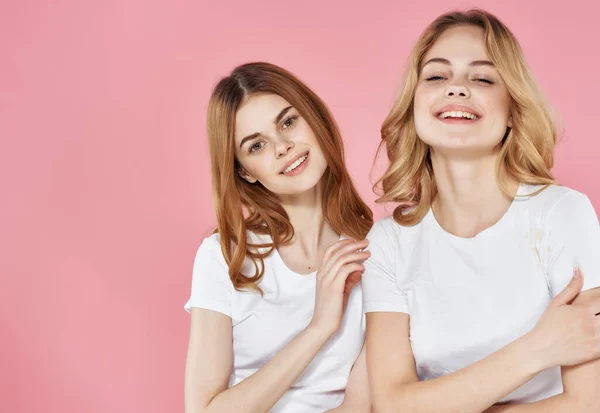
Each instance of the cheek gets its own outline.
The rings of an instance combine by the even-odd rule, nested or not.
[[[420,137],[426,136],[431,124],[431,109],[435,103],[435,97],[425,89],[420,87],[416,91],[413,104],[413,108],[414,122],[417,133]]]
[[[505,115],[507,119],[509,118],[511,111],[511,99],[510,95],[505,95],[504,98],[504,102],[503,106]]]
[[[486,104],[493,108],[495,112],[502,116],[509,113],[511,99],[510,95],[506,89],[497,88],[494,92],[485,96]]]
[[[421,113],[425,105],[426,98],[426,94],[422,87],[420,86],[416,89],[413,102],[414,108],[414,112],[415,116],[419,116]]]
[[[265,172],[267,168],[266,166],[267,160],[263,158],[262,153],[244,156],[241,159],[240,163],[247,172],[254,177],[259,180],[266,175]]]
[[[505,126],[509,118],[510,112],[510,96],[503,93],[499,93],[493,96],[490,96],[485,105],[489,108],[489,112],[494,114],[495,121]]]
[[[292,132],[293,140],[298,143],[304,143],[309,145],[312,147],[318,147],[319,145],[317,138],[312,130],[306,122],[302,121]]]
[[[316,136],[312,130],[307,124],[303,122],[298,129],[294,131],[295,136],[294,140],[296,143],[300,143],[309,146],[313,155],[313,159],[318,157],[324,159],[324,154],[320,144]]]
[[[421,85],[417,87],[415,94],[413,106],[414,106],[414,112],[415,118],[428,119],[431,115],[431,110],[437,101],[438,95],[432,88],[425,85]]]
[[[271,177],[273,174],[273,166],[270,159],[262,153],[252,159],[250,167],[255,177],[260,180],[265,180],[272,179]]]

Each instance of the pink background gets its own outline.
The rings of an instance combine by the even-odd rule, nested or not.
[[[207,102],[213,84],[236,65],[251,60],[268,60],[296,72],[327,102],[340,124],[347,147],[348,165],[363,197],[373,206],[369,172],[379,137],[379,127],[396,95],[409,49],[424,26],[443,11],[475,4],[495,13],[509,25],[520,40],[541,87],[564,118],[568,136],[558,148],[555,172],[562,183],[587,193],[600,211],[598,108],[600,85],[598,78],[600,28],[592,2],[504,1],[457,2],[369,1],[369,8],[358,8],[345,1],[236,1],[193,2],[128,0],[47,2],[31,0],[0,3],[0,116],[1,260],[0,318],[2,349],[0,353],[0,410],[8,412],[134,412],[157,413],[183,411],[183,375],[189,320],[183,309],[190,287],[192,259],[200,242],[214,227],[204,120]],[[386,212],[376,207],[377,218]]]

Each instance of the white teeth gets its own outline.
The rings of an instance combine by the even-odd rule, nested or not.
[[[447,117],[458,118],[465,118],[469,119],[474,120],[478,119],[478,116],[472,113],[461,111],[448,111],[441,113],[438,117],[442,119],[449,118]]]
[[[282,172],[285,174],[290,172],[296,168],[305,161],[308,155],[304,155],[298,159]]]

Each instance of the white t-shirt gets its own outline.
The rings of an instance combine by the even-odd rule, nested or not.
[[[314,309],[316,286],[316,272],[308,275],[301,275],[290,270],[284,263],[276,250],[264,260],[265,269],[264,276],[258,284],[264,292],[263,296],[256,292],[241,292],[234,289],[229,277],[226,264],[220,247],[218,233],[203,241],[196,255],[193,272],[191,297],[185,306],[187,311],[194,307],[216,311],[231,317],[233,328],[233,369],[229,384],[229,388],[250,376],[264,365],[311,322]],[[356,360],[364,342],[365,320],[362,304],[362,292],[360,283],[354,287],[348,301],[347,308],[338,331],[324,346],[301,375],[270,411],[278,413],[319,413],[337,407],[343,400],[351,368]],[[249,233],[251,243],[271,243],[271,237]],[[254,265],[247,259],[242,270],[246,274],[254,274]]]
[[[516,198],[499,222],[470,239],[460,238],[445,231],[438,223],[431,211],[414,227],[401,226],[390,217],[378,221],[369,234],[371,257],[366,261],[363,282],[365,312],[402,312],[410,315],[410,340],[420,380],[432,379],[466,367],[498,350],[531,330],[554,296],[560,292],[572,278],[574,265],[578,263],[584,274],[584,290],[600,286],[600,228],[597,216],[588,198],[577,191],[559,186],[551,186],[536,196]],[[544,371],[501,401],[506,402],[525,403],[547,398],[563,392],[560,368],[552,368]],[[518,195],[531,194],[542,187],[520,184]]]

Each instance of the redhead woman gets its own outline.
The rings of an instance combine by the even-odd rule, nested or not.
[[[345,167],[342,140],[332,115],[320,98],[288,71],[267,63],[251,63],[239,67],[217,84],[210,99],[207,122],[212,171],[213,194],[218,226],[216,233],[205,239],[197,253],[194,266],[191,296],[185,307],[191,314],[191,327],[185,381],[185,413],[248,412],[314,413],[332,410],[338,412],[370,412],[365,355],[362,351],[365,325],[360,281],[364,262],[369,256],[365,237],[373,223],[371,211],[360,198]]]

